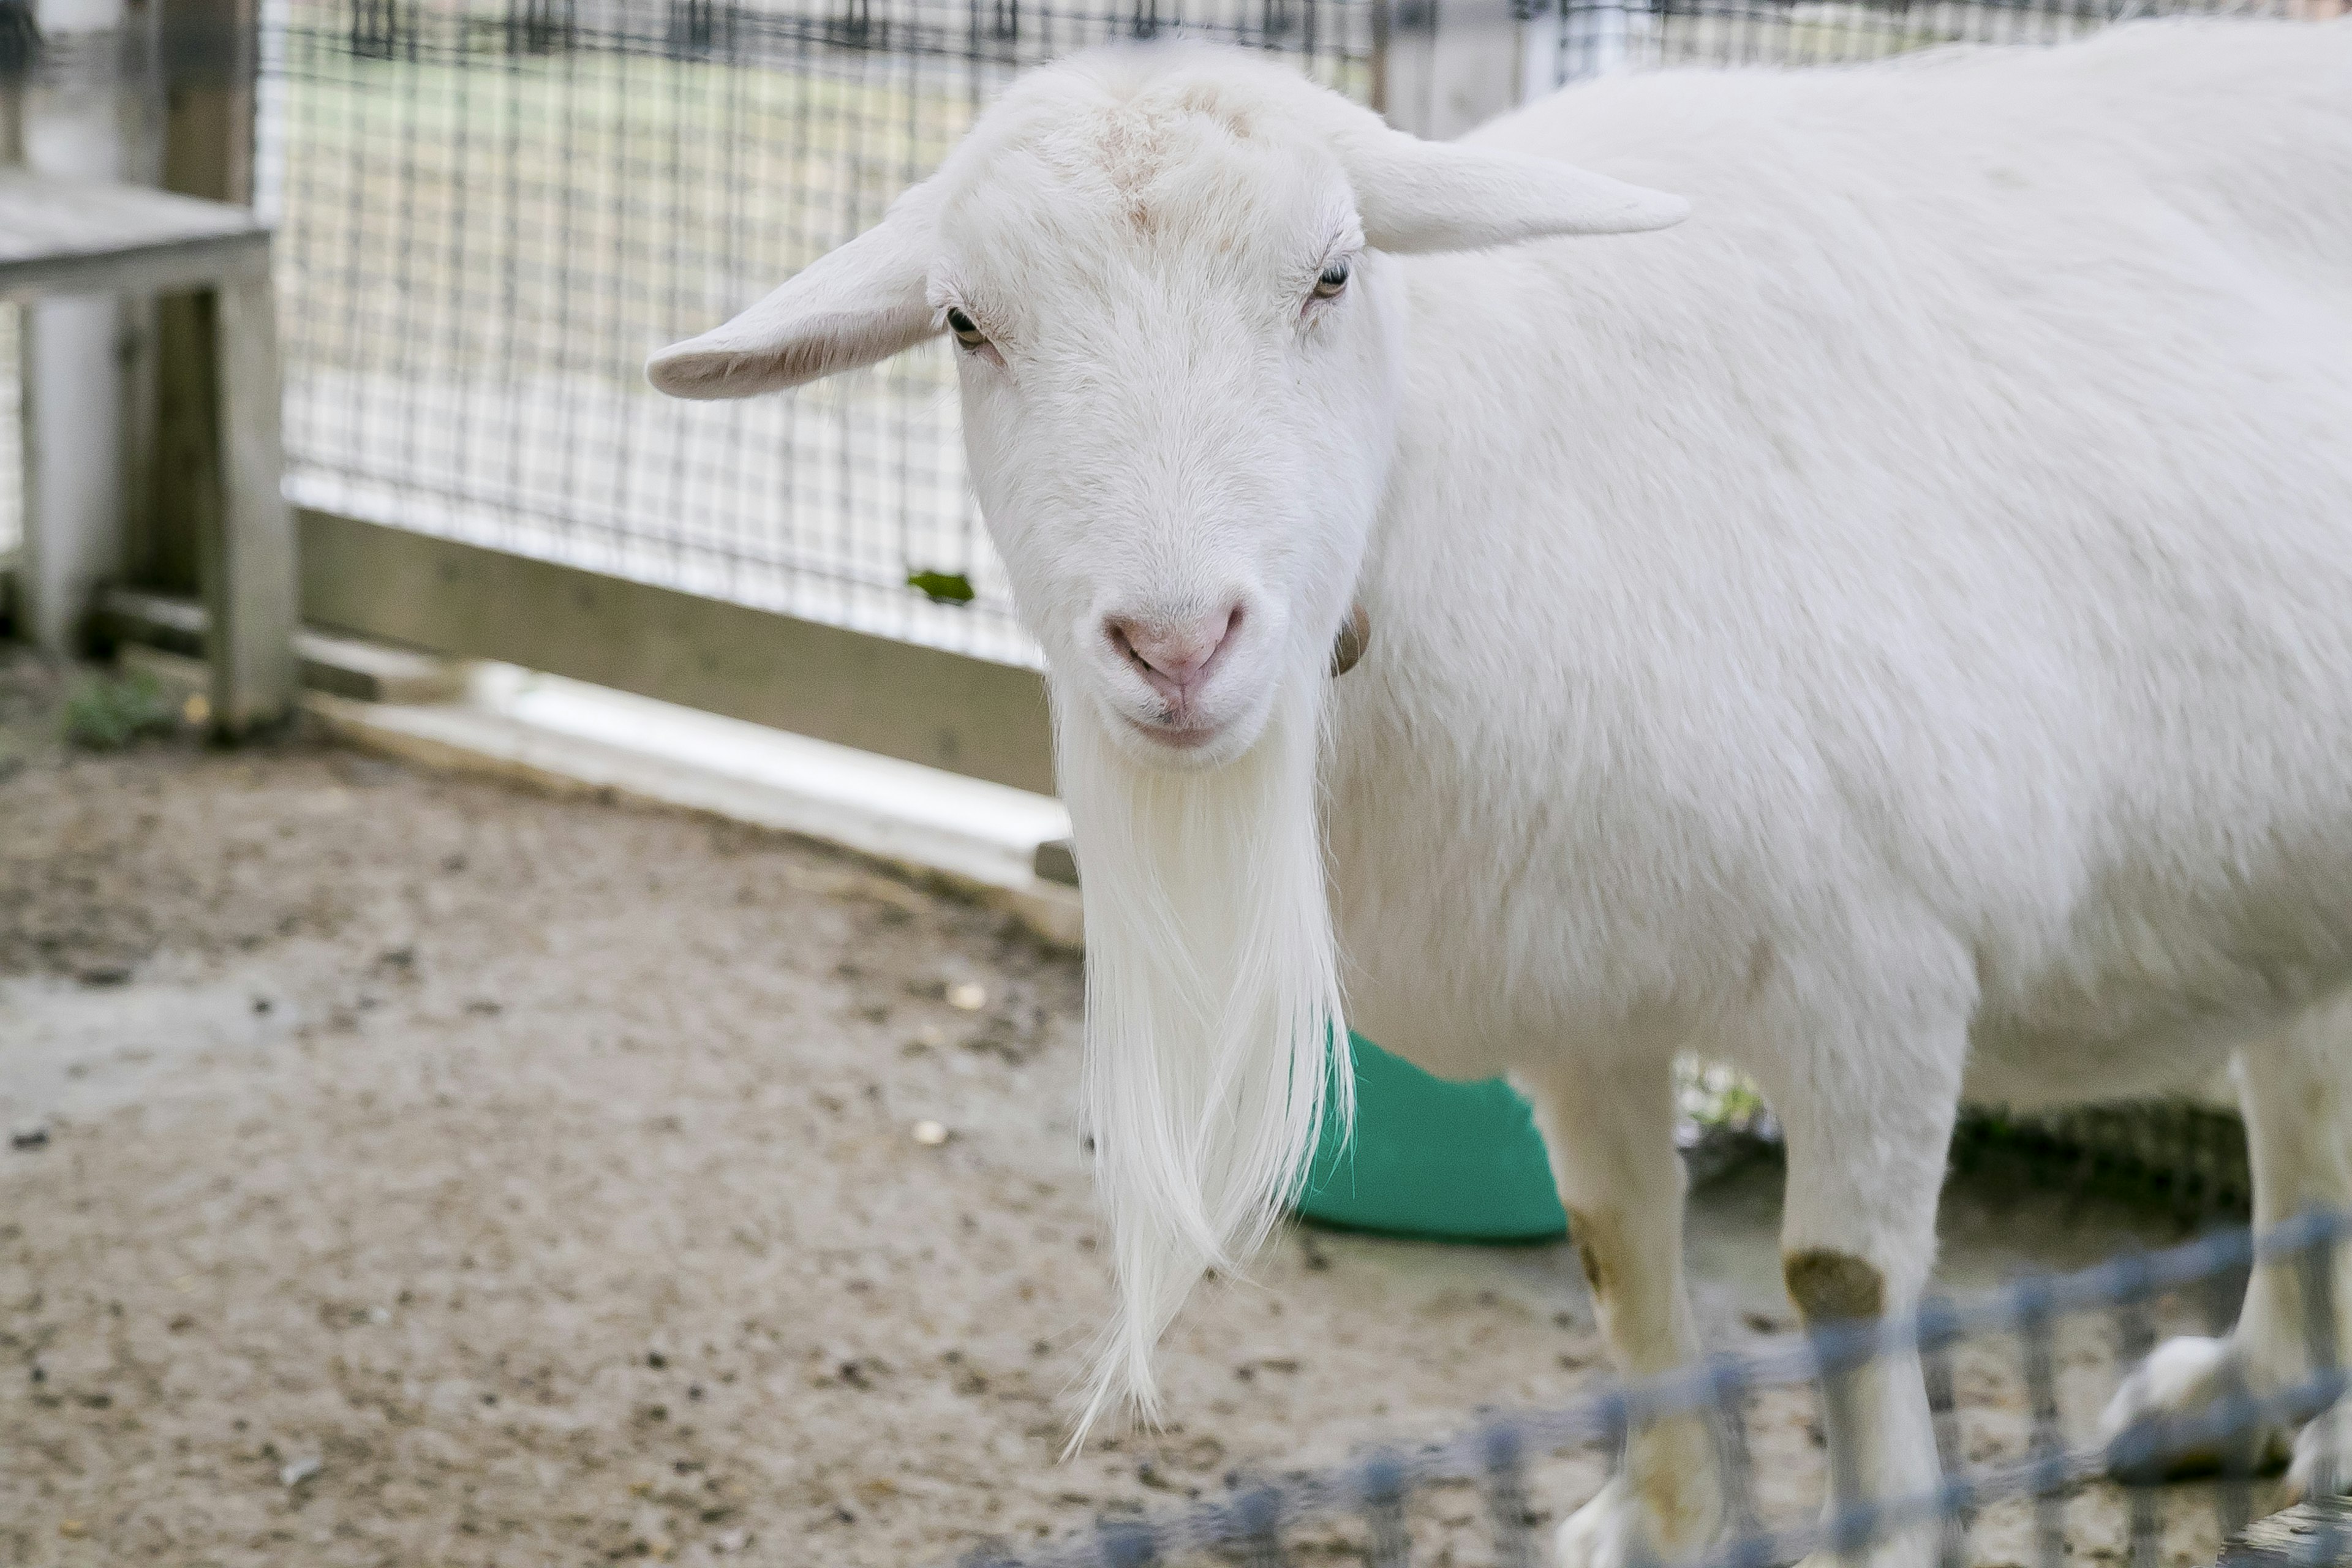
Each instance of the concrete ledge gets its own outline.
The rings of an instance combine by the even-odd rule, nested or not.
[[[1056,799],[744,722],[501,665],[472,666],[457,700],[379,703],[312,689],[303,696],[304,710],[346,743],[438,769],[499,777],[561,793],[600,793],[695,811],[827,844],[883,862],[924,882],[1013,914],[1043,940],[1068,949],[1080,945],[1082,922],[1076,889],[1037,874],[1039,846],[1067,838],[1068,816]],[[182,655],[127,642],[120,651],[124,668],[143,670],[171,688],[200,692],[205,684],[204,664]]]
[[[412,704],[456,700],[465,696],[468,677],[464,663],[374,642],[305,628],[294,634],[301,683],[305,688],[364,701]],[[111,587],[101,594],[92,620],[107,643],[145,647],[197,659],[204,656],[209,616],[202,605],[182,597]]]

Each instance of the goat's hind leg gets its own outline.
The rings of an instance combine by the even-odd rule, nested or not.
[[[2231,1064],[2245,1121],[2254,1194],[2254,1226],[2262,1234],[2315,1207],[2352,1213],[2352,1000],[2339,1000],[2306,1013],[2280,1036],[2247,1046]],[[2221,1338],[2183,1337],[2164,1343],[2127,1376],[2102,1421],[2109,1437],[2143,1417],[2192,1416],[2235,1384],[2256,1395],[2274,1394],[2308,1376],[2313,1340],[2303,1280],[2293,1265],[2255,1269],[2233,1330]],[[2333,1477],[2336,1489],[2352,1485],[2352,1402],[2346,1402],[2329,1421],[2315,1422],[2297,1436],[2277,1430],[2255,1435],[2253,1459],[2260,1465],[2291,1458],[2290,1485],[2307,1494]],[[2337,1246],[2331,1293],[2334,1354],[2352,1358],[2352,1241]],[[2211,1465],[2221,1457],[2210,1451],[2180,1454],[2182,1469]]]
[[[1700,1350],[1682,1273],[1684,1169],[1675,1143],[1671,1061],[1664,1057],[1610,1067],[1582,1062],[1520,1079],[1533,1103],[1602,1332],[1622,1374],[1634,1379],[1664,1373],[1695,1361]],[[1560,1526],[1554,1547],[1558,1568],[1622,1568],[1629,1563],[1670,1561],[1696,1554],[1713,1543],[1721,1528],[1723,1509],[1714,1435],[1696,1415],[1658,1421],[1631,1435],[1621,1474]]]

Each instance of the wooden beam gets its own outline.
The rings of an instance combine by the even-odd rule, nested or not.
[[[467,667],[464,663],[362,639],[307,630],[298,631],[293,639],[302,685],[309,689],[363,702],[399,705],[430,704],[456,700],[466,693]],[[95,620],[102,643],[154,649],[194,663],[205,658],[211,619],[202,602],[191,597],[116,587],[100,594]],[[195,689],[209,691],[208,676]]]
[[[171,192],[237,206],[254,203],[256,0],[160,0],[163,98],[161,184]],[[155,424],[147,513],[130,545],[127,574],[143,586],[195,593],[202,541],[219,528],[222,478],[218,467],[216,391],[219,374],[197,300],[167,296],[156,306]]]
[[[1055,793],[1050,724],[1044,679],[1037,672],[389,527],[306,510],[299,514],[302,616],[311,625],[453,657],[499,660],[848,745],[1038,793]]]
[[[208,321],[218,427],[218,510],[196,536],[197,583],[209,616],[207,655],[212,669],[212,723],[216,733],[230,739],[288,716],[298,688],[294,637],[299,614],[295,530],[282,486],[281,393],[274,285],[265,249],[248,265],[200,299]]]

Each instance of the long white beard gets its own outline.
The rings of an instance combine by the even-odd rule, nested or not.
[[[1303,1182],[1329,1094],[1352,1113],[1335,944],[1326,894],[1317,783],[1323,680],[1319,670],[1283,691],[1263,735],[1245,756],[1213,772],[1182,773],[1145,769],[1117,751],[1087,703],[1064,704],[1057,714],[1060,777],[1084,876],[1087,1002],[1084,1100],[1119,1302],[1097,1347],[1088,1395],[1070,1446],[1124,1395],[1147,1421],[1158,1414],[1155,1345],[1205,1269],[1231,1272],[1264,1242]]]

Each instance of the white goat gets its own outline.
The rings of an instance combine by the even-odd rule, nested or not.
[[[1786,1281],[1810,1320],[1891,1311],[1924,1287],[1954,1109],[1963,1095],[2020,1106],[2155,1094],[2237,1065],[2264,1225],[2352,1189],[2352,23],[2129,25],[2063,49],[1970,51],[1835,73],[1664,73],[1578,87],[1448,145],[1421,142],[1261,58],[1185,47],[1096,52],[1024,77],[887,219],[721,328],[656,356],[652,380],[679,396],[736,396],[793,384],[954,333],[971,473],[1025,621],[1045,649],[1087,897],[1088,1105],[1123,1299],[1087,1410],[1152,1394],[1151,1348],[1202,1268],[1245,1255],[1299,1179],[1341,1010],[1381,1045],[1454,1078],[1509,1073],[1535,1101],[1605,1331],[1630,1373],[1691,1358],[1669,1064],[1693,1049],[1752,1074],[1787,1129]],[[1562,1526],[1561,1561],[1593,1565],[1704,1544],[1724,1512],[1706,1434],[1688,1422],[1643,1433],[1622,1479]],[[2168,1344],[2127,1385],[2113,1415],[2207,1398],[2225,1363],[2273,1386],[2305,1353],[2295,1289],[2263,1277],[2230,1340]],[[1853,1496],[1916,1490],[1936,1472],[1917,1368],[1884,1366],[1850,1389]],[[1333,682],[1326,660],[1353,603],[1374,628],[1360,671]],[[1916,1537],[1884,1549],[1890,1563],[1933,1557]],[[2343,1462],[2303,1442],[2302,1476]],[[1669,195],[1553,161],[1569,154]]]

